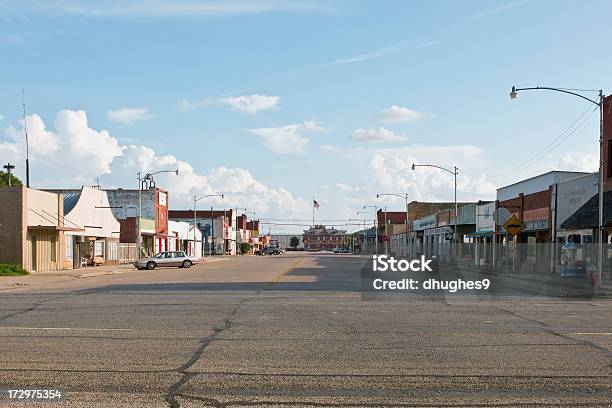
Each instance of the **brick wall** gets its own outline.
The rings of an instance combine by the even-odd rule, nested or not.
[[[120,243],[138,243],[137,222],[137,217],[130,217],[119,220],[120,226]]]
[[[412,229],[412,222],[428,215],[434,214],[440,211],[449,210],[454,210],[454,202],[438,203],[433,203],[413,201],[409,203],[408,220],[409,221],[408,226],[410,232]],[[458,207],[464,204],[466,203],[458,203]]]
[[[13,187],[11,188],[0,188],[0,263],[14,263],[23,265],[24,258],[26,253],[25,249],[27,225],[25,226],[27,202],[25,188],[21,187]]]
[[[609,96],[604,99],[603,112],[603,157],[605,162],[604,165],[604,191],[608,191],[612,190],[612,96]]]

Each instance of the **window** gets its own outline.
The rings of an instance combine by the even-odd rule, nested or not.
[[[73,255],[74,249],[74,236],[68,236],[65,236],[65,255],[66,259],[73,259],[74,253]]]
[[[94,257],[104,257],[104,251],[105,245],[104,247],[105,242],[101,240],[96,240],[95,243]]]
[[[50,254],[51,262],[57,262],[57,237],[53,236],[51,237],[50,238]]]
[[[108,244],[108,259],[111,260],[115,260],[119,259],[119,242],[117,241],[109,241]]]

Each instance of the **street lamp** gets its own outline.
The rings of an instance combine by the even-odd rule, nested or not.
[[[598,238],[599,242],[598,251],[597,274],[597,287],[601,287],[601,282],[603,271],[603,267],[604,221],[604,209],[603,186],[604,179],[603,170],[604,157],[603,156],[603,103],[605,97],[602,90],[582,90],[585,91],[598,92],[598,97],[599,101],[592,99],[568,89],[563,88],[545,87],[538,87],[517,88],[513,85],[510,94],[510,99],[517,99],[519,91],[540,90],[545,90],[559,92],[575,96],[598,106],[600,113],[600,129],[599,148],[600,152],[599,169],[598,202]]]
[[[367,255],[367,250],[366,231],[366,219],[348,219],[349,222],[354,221],[363,221],[363,237],[364,235],[363,244],[363,249],[364,255]],[[354,251],[354,237],[353,239],[353,253]],[[356,213],[359,214],[359,212]]]
[[[375,253],[378,254],[378,237],[377,218],[377,214],[376,212],[372,213],[363,211],[359,211],[358,210],[357,215],[363,214],[372,215],[374,218],[375,238]],[[376,209],[378,207],[376,206],[364,206],[364,209],[368,207],[372,207]]]
[[[142,217],[142,188],[145,183],[149,189],[151,185],[155,186],[155,184],[153,176],[157,174],[166,173],[174,173],[178,176],[180,171],[177,169],[175,170],[162,170],[150,173],[146,173],[142,175],[144,172],[139,171],[137,174],[138,184],[138,220],[137,224],[138,242],[138,255],[141,256],[142,246],[141,219]]]
[[[196,212],[197,210],[196,205],[197,201],[207,198],[215,197],[219,197],[224,200],[224,194],[211,194],[198,197],[195,195],[193,196],[194,206],[194,234],[193,232],[194,240],[194,251],[195,253],[196,241],[196,233],[197,223]],[[213,245],[214,243],[214,238],[213,234],[214,230],[214,225],[213,227],[214,219],[212,210],[211,206],[211,237]],[[212,249],[209,243],[209,257],[212,257]]]
[[[408,193],[404,193],[404,195],[393,193],[377,193],[377,198],[379,198],[383,196],[394,196],[402,198],[406,199],[405,200],[406,211],[405,232],[406,254],[407,256],[409,244],[408,233],[408,204],[409,206],[408,199]]]
[[[238,227],[237,223],[238,217],[238,210],[242,210],[245,213],[247,213],[247,208],[236,207],[235,209],[236,211],[235,218],[236,222],[235,229],[236,230],[235,235],[235,240],[236,252],[235,254],[237,257],[238,253]]]
[[[441,166],[429,164],[418,164],[412,163],[412,170],[416,170],[416,167],[431,167],[439,169],[448,172],[454,176],[454,205],[455,209],[454,226],[454,241],[457,242],[458,237],[458,233],[457,229],[459,213],[458,214],[457,193],[457,180],[458,168],[455,166],[453,166],[453,170],[451,170]]]

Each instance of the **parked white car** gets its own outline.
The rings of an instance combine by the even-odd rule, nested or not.
[[[157,267],[173,267],[188,268],[199,262],[197,257],[188,256],[182,251],[164,251],[166,252],[161,252],[152,257],[140,259],[134,262],[134,264],[139,270],[144,269],[153,270]]]

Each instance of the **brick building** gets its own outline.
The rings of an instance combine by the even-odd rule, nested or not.
[[[167,191],[156,187],[141,190],[141,213],[140,228],[142,237],[143,247],[146,253],[151,254],[163,251],[168,248],[168,208],[169,200]],[[121,229],[120,234],[120,243],[138,243],[138,220],[139,194],[138,190],[117,188],[105,190],[114,216],[119,221]]]
[[[589,175],[587,172],[552,171],[497,189],[497,195],[496,208],[506,208],[510,213],[518,216],[525,226],[523,230],[516,237],[516,243],[539,243],[552,242],[554,235],[553,231],[554,226],[551,209],[551,200],[553,185]],[[498,241],[510,238],[505,236],[505,230],[497,225]]]
[[[207,253],[212,250],[213,254],[221,254],[225,253],[234,254],[236,249],[236,242],[237,238],[241,242],[241,234],[236,234],[234,215],[235,213],[233,209],[221,210],[210,210],[200,209],[195,212],[197,226],[203,237],[203,241],[201,244],[203,253]],[[194,216],[193,210],[170,210],[168,214],[170,220],[175,221],[179,221],[193,224]],[[241,221],[244,217],[244,223],[246,227],[246,215],[238,216],[238,224],[243,225]]]
[[[329,228],[329,229],[322,225],[319,225],[303,231],[303,237],[304,249],[313,251],[324,250],[329,250],[343,246],[345,242],[344,241],[346,234],[346,230],[338,230],[334,228]]]

